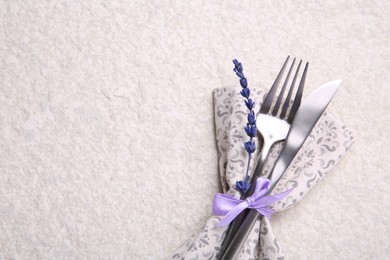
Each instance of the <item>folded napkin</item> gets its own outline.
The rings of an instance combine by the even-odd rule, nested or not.
[[[349,149],[353,141],[352,132],[338,119],[326,111],[320,119],[285,173],[271,194],[276,194],[294,188],[288,196],[272,205],[271,208],[277,212],[283,211],[294,205],[325,176]],[[247,109],[237,87],[229,88],[215,89],[213,93],[214,99],[216,133],[219,169],[223,190],[225,192],[239,198],[240,194],[233,187],[237,181],[242,180],[245,175],[246,166],[248,155],[242,145],[248,138],[244,130],[247,114]],[[187,241],[171,255],[171,259],[215,259],[218,254],[228,226],[221,227],[216,226],[222,217],[212,216],[201,231]],[[284,257],[281,246],[273,234],[271,225],[268,218],[263,217],[257,221],[250,233],[237,259],[283,259]],[[262,172],[262,177],[270,171],[282,148],[282,143],[277,143],[272,148]],[[256,104],[255,111],[258,111],[267,92],[259,89],[252,89],[251,96]],[[259,157],[260,149],[256,149],[253,162],[257,162]],[[255,139],[256,147],[261,147],[261,140]],[[256,165],[252,162],[250,172],[254,170]]]

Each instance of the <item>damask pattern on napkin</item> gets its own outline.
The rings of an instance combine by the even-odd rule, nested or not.
[[[316,125],[273,192],[278,193],[294,187],[294,190],[285,198],[271,206],[275,211],[280,212],[294,205],[326,175],[348,150],[353,142],[353,137],[349,128],[344,125],[342,121],[326,111]],[[222,88],[214,90],[215,121],[219,169],[223,191],[238,197],[239,193],[233,188],[234,184],[245,176],[247,157],[243,144],[247,139],[244,129],[248,112],[237,88]],[[216,259],[227,227],[215,227],[221,217],[212,216],[201,231],[186,242],[172,255],[171,259]],[[272,231],[270,221],[265,217],[258,220],[253,228],[240,253],[238,259],[246,260],[253,259],[285,259],[282,248]],[[282,147],[282,143],[277,143],[272,148],[262,172],[262,176],[268,174],[276,160]],[[255,111],[258,111],[264,98],[266,92],[258,89],[253,89],[251,95],[256,104]],[[261,143],[257,136],[254,140],[258,148],[253,155],[254,162],[258,161]],[[252,173],[256,165],[252,164],[250,169]]]

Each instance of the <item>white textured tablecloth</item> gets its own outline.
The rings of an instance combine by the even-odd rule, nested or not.
[[[287,259],[389,259],[390,177],[390,141],[388,137],[390,117],[390,51],[389,46],[390,2],[378,0],[308,1],[124,1],[120,0],[104,1],[33,1],[1,0],[0,8],[0,259],[160,259],[168,257],[188,236],[200,230],[209,218],[213,196],[217,190],[221,193],[215,139],[212,89],[238,85],[231,60],[237,57],[244,65],[250,87],[269,89],[286,55],[297,56],[310,62],[305,94],[331,79],[343,79],[343,84],[329,110],[354,130],[355,142],[348,154],[324,180],[295,207],[275,215],[272,220],[273,229],[283,247]],[[334,229],[327,228],[331,217]]]

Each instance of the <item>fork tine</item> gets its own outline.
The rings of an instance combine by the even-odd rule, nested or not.
[[[287,122],[291,123],[300,105],[302,97],[303,90],[305,83],[306,76],[309,64],[308,61],[305,66],[304,72],[303,72],[302,76],[294,101],[288,117]]]
[[[281,103],[283,99],[284,93],[287,85],[293,68],[296,60],[296,58],[294,58],[287,75],[281,90],[273,109],[272,114],[274,116],[276,116],[279,110]]]
[[[280,118],[283,119],[285,118],[287,112],[289,107],[292,94],[295,86],[295,82],[296,82],[302,61],[301,59],[300,61],[297,68],[292,82],[290,86],[289,91],[284,103],[281,114],[280,113]]]
[[[262,105],[261,106],[260,113],[267,114],[269,111],[271,107],[274,97],[280,81],[281,79],[287,64],[290,57],[291,56],[288,56],[281,69],[271,88],[266,97]]]

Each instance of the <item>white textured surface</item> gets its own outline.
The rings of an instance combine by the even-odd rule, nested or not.
[[[344,83],[331,107],[331,111],[341,117],[355,132],[355,143],[345,158],[328,177],[294,208],[273,218],[274,231],[283,245],[288,259],[385,259],[390,257],[389,233],[390,229],[389,129],[390,117],[390,50],[388,46],[390,31],[390,2],[386,1],[225,1],[219,4],[177,1],[135,3],[118,1],[81,2],[69,1],[0,1],[0,112],[0,258],[31,259],[113,258],[142,259],[162,259],[201,227],[210,215],[213,194],[219,189],[213,123],[212,88],[239,84],[232,70],[231,58],[242,60],[250,85],[269,87],[286,55],[291,54],[311,61],[306,94],[326,81],[342,78]]]

